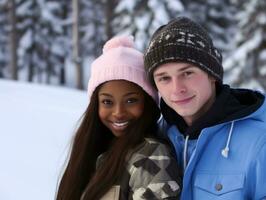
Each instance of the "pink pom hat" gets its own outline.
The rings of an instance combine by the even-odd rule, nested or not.
[[[89,98],[90,98],[96,87],[103,83],[113,80],[126,80],[134,83],[139,86],[154,99],[157,104],[158,102],[158,96],[157,91],[153,88],[149,82],[146,74],[144,68],[144,63],[143,54],[139,51],[134,48],[133,36],[118,36],[113,38],[106,42],[103,48],[103,54],[93,61],[91,65],[91,69],[90,78],[88,85],[88,94]]]

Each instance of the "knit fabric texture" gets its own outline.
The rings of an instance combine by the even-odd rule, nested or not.
[[[191,63],[200,68],[212,76],[220,83],[222,83],[223,79],[222,54],[214,46],[211,38],[204,28],[197,23],[186,17],[180,17],[171,21],[167,24],[160,27],[157,30],[153,35],[151,40],[145,52],[144,57],[145,68],[148,74],[150,79],[153,83],[153,73],[156,68],[162,64],[172,62],[186,62]]]
[[[116,36],[105,43],[103,50],[103,54],[93,61],[91,65],[90,79],[88,85],[88,94],[89,98],[90,98],[95,89],[100,85],[108,81],[115,80],[124,80],[132,82],[139,86],[157,102],[158,102],[158,95],[156,91],[152,86],[148,80],[144,69],[144,65],[143,54],[134,47],[133,36]]]

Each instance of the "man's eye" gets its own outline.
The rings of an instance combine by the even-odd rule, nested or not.
[[[161,77],[157,80],[160,82],[166,81],[170,80],[170,77]]]
[[[184,76],[189,76],[194,73],[191,71],[186,71],[185,73],[184,71]]]

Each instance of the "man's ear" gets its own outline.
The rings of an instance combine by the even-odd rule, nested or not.
[[[217,80],[212,76],[208,74],[208,76],[211,81],[212,82],[216,84]]]

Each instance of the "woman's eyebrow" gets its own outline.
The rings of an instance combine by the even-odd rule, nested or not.
[[[99,96],[105,96],[112,97],[112,95],[107,93],[99,93]]]

